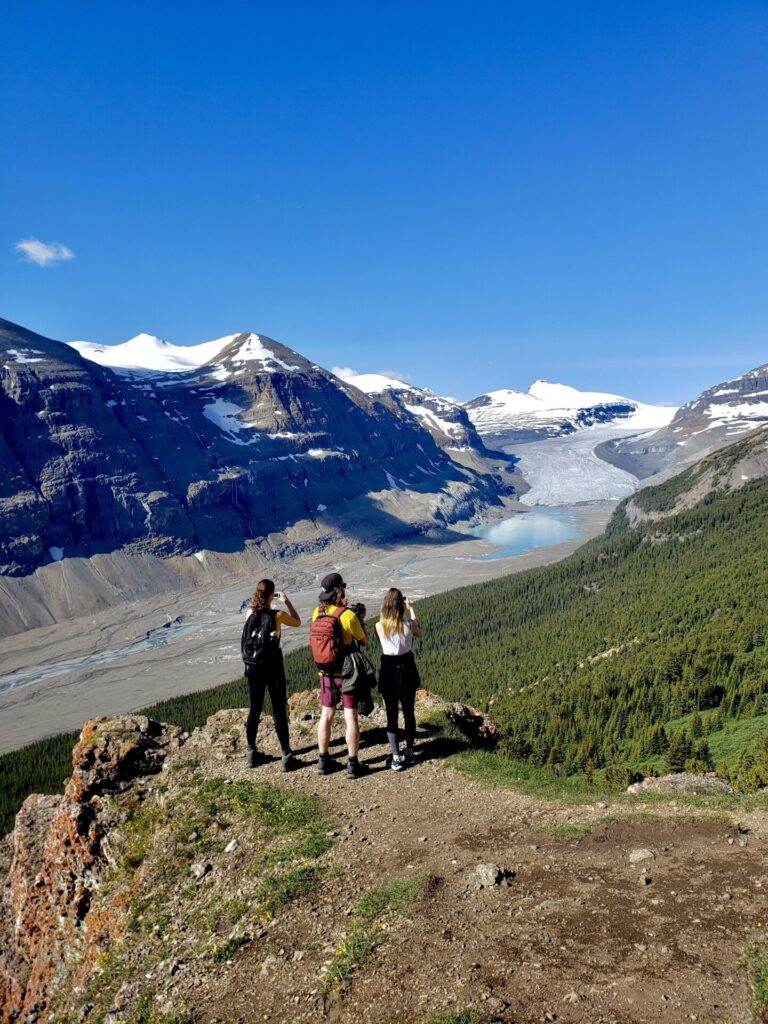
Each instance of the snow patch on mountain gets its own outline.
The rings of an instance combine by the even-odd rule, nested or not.
[[[431,428],[441,432],[451,437],[455,437],[464,433],[462,425],[458,423],[453,423],[440,417],[436,413],[425,407],[421,406],[417,406],[405,403],[404,407],[413,415],[423,420],[427,429]]]
[[[277,368],[292,371],[300,370],[299,366],[290,364],[279,358],[269,349],[264,345],[260,337],[256,334],[250,333],[244,340],[240,346],[236,355],[231,358],[232,364],[237,364],[255,361],[262,362],[266,371],[271,372]]]
[[[12,357],[15,362],[21,364],[28,364],[42,362],[42,358],[36,358],[44,354],[34,349],[7,349],[6,354]]]
[[[494,390],[465,404],[465,408],[481,436],[499,435],[507,432],[526,431],[543,436],[555,436],[590,427],[597,423],[619,423],[634,430],[658,429],[668,424],[677,411],[675,407],[657,406],[643,403],[610,393],[580,391],[573,387],[537,379],[526,392],[507,389]]]
[[[759,422],[753,421],[768,420],[768,402],[755,402],[730,405],[714,404],[703,411],[703,415],[712,418],[713,422],[706,429],[710,429],[734,421],[738,421],[755,426],[760,426]]]
[[[260,439],[257,435],[246,441],[237,436],[241,431],[255,429],[255,424],[243,422],[240,418],[244,410],[235,404],[218,398],[215,402],[205,405],[203,409],[203,415],[220,429],[226,435],[226,439],[232,443],[240,445],[252,444]]]
[[[131,373],[147,371],[170,373],[188,372],[209,363],[236,338],[236,334],[191,346],[178,346],[153,335],[142,333],[121,344],[111,346],[83,341],[68,342],[70,346],[78,351],[84,358],[110,368],[118,372],[122,371]]]

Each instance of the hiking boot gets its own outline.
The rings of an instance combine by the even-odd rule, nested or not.
[[[293,754],[290,752],[281,756],[281,771],[285,773],[289,772],[295,769],[300,763]]]
[[[356,779],[366,775],[370,774],[370,770],[368,766],[360,762],[356,759],[354,760],[350,759],[347,764],[347,778],[352,779]]]
[[[396,771],[402,771],[405,766],[403,761],[400,757],[396,755],[392,755],[389,759],[389,766],[391,770]]]
[[[317,764],[317,772],[321,775],[325,776],[331,773],[332,767],[331,759],[329,755],[320,753]]]
[[[259,753],[256,748],[252,746],[248,746],[246,749],[246,762],[248,767],[253,768],[257,767],[261,762],[261,758]]]
[[[416,756],[414,750],[410,747],[405,747],[404,760],[406,766],[410,767],[416,764]]]

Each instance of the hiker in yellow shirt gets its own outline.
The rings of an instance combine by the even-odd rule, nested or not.
[[[356,642],[361,646],[367,646],[368,639],[363,626],[355,613],[347,607],[346,585],[339,573],[332,573],[324,576],[318,605],[312,613],[312,624],[319,620],[337,620],[341,643],[332,663],[328,660],[331,655],[325,655],[321,660],[328,663],[321,668],[317,653],[319,649],[311,626],[310,643],[318,668],[320,688],[321,717],[318,726],[318,746],[319,750],[318,771],[320,775],[328,775],[332,768],[329,750],[332,725],[338,703],[342,703],[346,725],[346,742],[348,754],[347,776],[354,779],[368,772],[367,767],[359,763],[358,754],[360,737],[358,715],[358,699],[356,695],[342,693],[341,668],[346,650]],[[327,625],[327,643],[331,644],[336,625],[330,621]]]

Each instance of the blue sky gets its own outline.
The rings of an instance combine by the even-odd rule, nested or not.
[[[118,343],[143,330],[186,344],[248,328],[274,337],[324,365],[397,372],[442,393],[468,398],[496,387],[525,388],[537,376],[650,401],[678,402],[768,359],[768,165],[768,5],[735,0],[655,3],[444,2],[218,2],[37,2],[1,8],[0,112],[6,145],[0,173],[0,315],[53,337]],[[31,239],[64,245],[72,256],[41,267],[14,247]]]

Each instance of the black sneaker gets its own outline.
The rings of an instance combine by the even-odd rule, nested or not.
[[[321,754],[318,759],[317,766],[317,773],[324,776],[329,775],[332,769],[330,756]]]
[[[352,779],[356,779],[366,775],[370,774],[370,769],[367,765],[356,760],[349,760],[347,764],[347,778]]]

